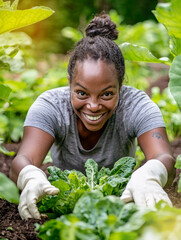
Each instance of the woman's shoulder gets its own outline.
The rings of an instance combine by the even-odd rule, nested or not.
[[[63,86],[65,87],[60,87],[48,90],[42,93],[40,96],[41,97],[47,98],[51,96],[51,97],[66,98],[70,98],[70,91],[68,86]]]
[[[131,104],[135,104],[139,102],[140,102],[141,98],[142,100],[144,99],[148,101],[152,101],[151,100],[147,94],[143,91],[130,86],[124,85],[123,85],[120,92],[120,103]]]

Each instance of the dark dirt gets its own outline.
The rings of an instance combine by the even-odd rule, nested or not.
[[[21,219],[18,212],[17,205],[8,202],[4,200],[0,199],[0,239],[17,240],[38,240],[37,233],[35,230],[35,223],[43,224],[48,218],[44,218],[40,220],[33,219],[25,220]],[[175,207],[181,208],[181,193],[177,192],[178,187],[178,183],[180,171],[177,171],[176,176],[171,186],[165,189],[169,196],[172,202]],[[11,163],[13,157],[9,157],[2,154],[0,154],[0,172],[2,172],[8,176],[9,171]],[[148,95],[150,95],[152,86],[159,86],[162,91],[168,84],[168,76],[162,77],[156,82],[150,85],[150,87],[147,91]],[[173,154],[175,158],[181,153],[181,137],[174,140],[171,144]],[[17,152],[20,144],[18,143],[13,143],[11,144],[5,144],[5,146],[8,150]],[[45,164],[42,168],[46,173],[46,167],[51,164]]]

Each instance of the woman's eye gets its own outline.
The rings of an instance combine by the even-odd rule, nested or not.
[[[87,94],[83,91],[77,91],[77,95],[80,97],[85,97],[86,95]]]
[[[114,94],[111,92],[106,92],[102,95],[105,97],[110,97]]]

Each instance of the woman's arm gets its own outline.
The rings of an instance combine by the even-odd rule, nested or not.
[[[163,189],[163,188],[167,183],[172,181],[175,174],[174,165],[175,162],[171,152],[169,144],[166,133],[164,128],[157,128],[147,132],[143,134],[138,138],[138,142],[141,148],[145,155],[147,162],[142,166],[135,171],[133,173],[121,197],[124,202],[134,201],[137,205],[142,206],[154,207],[155,204],[161,200],[164,200],[167,204],[172,205],[172,204],[167,194]]]
[[[45,157],[48,152],[54,141],[54,137],[38,128],[32,127],[25,127],[22,142],[19,150],[17,154],[17,155],[12,162],[12,163],[9,175],[12,180],[13,180],[16,184],[19,173],[25,166],[29,165],[33,165],[37,167],[40,167]]]
[[[171,149],[166,132],[165,128],[161,127],[149,131],[141,135],[138,139],[138,143],[142,150],[145,156],[146,160],[154,159],[158,159],[159,160],[163,163],[167,170],[168,174],[168,180],[167,185],[171,184],[175,176],[175,167],[174,169],[175,160],[173,157]]]

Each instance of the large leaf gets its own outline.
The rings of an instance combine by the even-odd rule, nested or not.
[[[156,8],[153,12],[158,21],[164,25],[168,31],[168,32],[170,36],[174,36],[177,38],[181,38],[181,14],[180,16],[181,8],[181,1],[179,0],[172,0],[171,3],[159,3]]]
[[[10,88],[7,86],[3,84],[0,84],[0,91],[1,95],[0,93],[0,99],[7,101],[9,97],[10,91],[11,93],[11,88]]]
[[[18,48],[13,48],[15,49],[11,49],[13,50],[7,54],[6,53],[2,56],[0,56],[0,69],[4,69],[14,72],[20,72],[24,70],[24,63],[21,51],[18,51],[17,53]]]
[[[15,184],[15,183],[10,180],[5,174],[1,173],[0,174],[0,198],[2,198],[10,202],[18,204],[19,202],[19,193],[18,189]]]
[[[164,63],[169,65],[171,64],[168,58],[159,58],[159,59],[154,56],[146,47],[143,47],[129,43],[126,42],[118,46],[120,47],[122,52],[125,59],[126,60],[128,60],[140,62],[145,62],[160,63]]]
[[[174,59],[170,68],[169,75],[170,79],[169,83],[169,87],[170,91],[177,103],[181,110],[181,54]]]
[[[169,49],[172,55],[175,57],[181,54],[181,40],[180,38],[176,38],[173,36],[170,37],[169,45]]]
[[[20,28],[33,24],[47,18],[53,14],[55,12],[49,8],[40,6],[41,7],[35,7],[30,9],[22,10],[2,9],[0,7],[0,34],[14,30]]]
[[[5,33],[0,35],[0,47],[5,47],[20,46],[18,45],[23,46],[30,46],[32,44],[32,40],[31,39],[26,33],[22,32],[14,32],[10,33]]]

